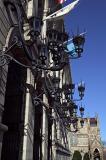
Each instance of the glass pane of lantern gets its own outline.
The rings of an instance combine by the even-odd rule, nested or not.
[[[73,43],[69,43],[68,42],[67,47],[69,51],[69,52],[73,50],[75,50],[74,44]]]
[[[68,43],[67,46],[68,52],[66,53],[72,56],[75,56],[76,55],[75,48],[74,44],[72,43]]]

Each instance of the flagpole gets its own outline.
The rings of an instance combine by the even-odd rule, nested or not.
[[[43,22],[49,20],[57,19],[61,19],[64,15],[68,14],[71,10],[73,10],[75,6],[76,6],[79,1],[80,0],[75,0],[75,1],[62,8],[48,16],[43,18]]]

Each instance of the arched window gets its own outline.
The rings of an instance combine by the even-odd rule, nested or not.
[[[73,156],[72,160],[82,160],[82,157],[80,152],[76,150],[76,152],[75,150]]]
[[[84,160],[90,160],[89,155],[88,153],[85,153],[83,159]]]
[[[95,160],[100,160],[100,154],[98,149],[96,148],[94,151],[93,155],[94,159]]]

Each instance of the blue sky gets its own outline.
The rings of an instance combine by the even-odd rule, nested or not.
[[[89,115],[91,117],[98,113],[99,118],[100,120],[100,124],[101,136],[102,140],[106,140],[106,0],[91,0],[93,1],[87,0],[80,0],[80,1],[76,7],[69,14],[65,16],[65,27],[68,33],[72,36],[72,32],[77,34],[77,30],[79,27],[80,32],[83,32],[85,28],[87,31],[87,33],[85,37],[86,38],[86,42],[84,48],[84,52],[81,58],[76,60],[71,60],[73,82],[77,83],[84,79],[86,86],[85,96],[84,99],[83,104],[85,107],[85,115]]]

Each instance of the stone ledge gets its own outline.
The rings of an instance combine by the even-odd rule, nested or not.
[[[71,154],[70,150],[68,150],[70,149],[65,146],[59,143],[58,142],[58,141],[55,142],[56,148],[57,151],[70,156]]]

